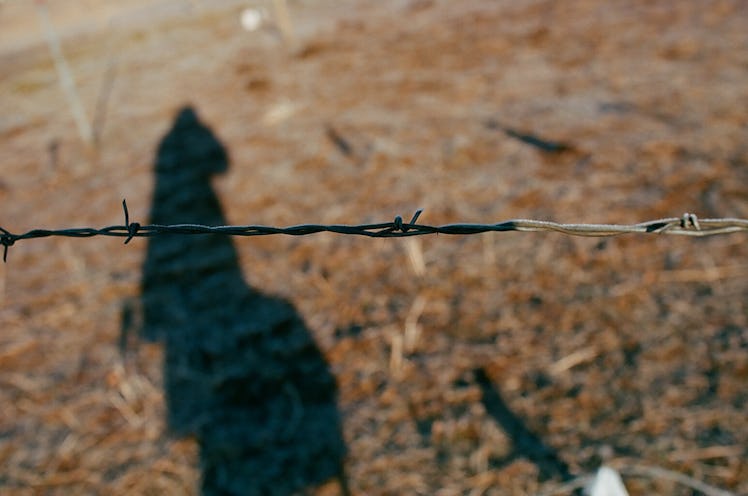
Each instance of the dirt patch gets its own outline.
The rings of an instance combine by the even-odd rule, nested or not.
[[[78,139],[49,54],[41,41],[0,53],[0,178],[1,226],[15,233],[38,227],[102,226],[122,223],[121,199],[126,197],[134,220],[147,221],[154,192],[157,148],[182,106],[191,105],[228,153],[229,170],[210,184],[220,198],[226,221],[233,224],[359,223],[409,217],[420,207],[424,223],[493,222],[514,218],[627,223],[694,212],[702,217],[748,217],[748,116],[748,12],[740,1],[674,2],[460,2],[289,2],[299,44],[289,49],[272,26],[250,33],[240,30],[238,3],[197,9],[65,34],[62,42],[88,115],[98,116],[99,149],[87,149]],[[523,494],[550,490],[601,465],[662,467],[739,494],[747,493],[748,251],[742,234],[702,239],[644,236],[586,240],[553,234],[507,233],[464,237],[432,236],[408,240],[373,240],[331,235],[233,240],[243,281],[265,294],[291,302],[336,379],[348,487],[353,494]],[[201,475],[199,440],[168,434],[163,345],[139,340],[120,346],[124,309],[140,296],[146,241],[53,239],[18,242],[1,270],[0,349],[0,488],[11,494],[198,493]],[[623,476],[631,494],[692,494],[665,478]],[[335,481],[313,488],[319,495],[341,492]],[[564,147],[549,150],[521,136]],[[413,264],[413,253],[422,255],[423,266]]]

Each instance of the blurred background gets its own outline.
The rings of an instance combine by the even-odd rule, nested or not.
[[[0,1],[0,226],[10,231],[123,224],[121,201],[126,197],[132,219],[145,224],[154,214],[160,146],[189,108],[224,155],[223,173],[200,182],[206,195],[214,195],[226,224],[381,223],[425,209],[419,221],[492,223],[514,218],[597,223],[632,223],[691,212],[706,217],[748,217],[748,8],[742,0],[666,1],[289,0],[241,1],[165,0],[52,2]],[[328,481],[306,474],[294,488],[276,487],[275,494],[548,494],[606,464],[621,471],[630,494],[702,494],[646,469],[659,468],[738,494],[748,493],[748,250],[743,233],[709,238],[633,236],[591,240],[546,233],[496,233],[462,237],[436,236],[382,240],[325,234],[302,237],[233,238],[229,256],[236,290],[262,293],[263,308],[283,308],[304,340],[313,341],[314,362],[338,384],[324,394],[340,423],[342,475],[327,470]],[[51,238],[18,242],[0,268],[0,489],[3,494],[209,494],[204,431],[176,432],[169,426],[168,344],[127,331],[142,326],[148,239]],[[260,493],[252,478],[269,466],[239,465],[226,470]],[[183,183],[175,183],[174,195],[187,194]],[[183,273],[200,258],[184,259]]]

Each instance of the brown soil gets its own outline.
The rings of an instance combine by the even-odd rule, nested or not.
[[[496,222],[512,218],[628,223],[693,212],[702,217],[748,217],[748,8],[741,0],[669,1],[321,1],[289,1],[297,42],[289,48],[271,26],[249,34],[237,22],[243,4],[157,2],[153,16],[104,10],[112,23],[61,22],[63,48],[100,141],[94,150],[81,144],[42,36],[0,48],[0,226],[16,233],[33,229],[122,224],[121,199],[126,197],[134,220],[146,222],[151,202],[155,150],[182,105],[191,104],[230,153],[231,169],[213,183],[231,224],[359,223],[388,220],[423,208],[422,223]],[[744,233],[704,239],[634,235],[600,240],[537,233],[507,233],[464,237],[430,236],[405,240],[376,240],[334,235],[234,239],[245,279],[254,289],[292,301],[313,334],[338,382],[348,484],[353,494],[526,494],[552,490],[573,477],[591,474],[602,462],[619,468],[660,467],[739,494],[748,494],[748,255]],[[8,494],[195,494],[201,477],[196,440],[167,434],[160,345],[141,341],[119,350],[122,308],[138,297],[146,240],[88,239],[54,238],[17,242],[0,271],[0,493]],[[623,476],[631,495],[695,493],[662,477]],[[0,22],[34,26],[34,11],[16,3],[0,4]],[[501,132],[500,125],[570,147],[550,153]],[[339,494],[336,482],[309,489],[319,495]],[[420,272],[408,253],[421,253],[426,269]],[[97,12],[94,1],[77,13]]]

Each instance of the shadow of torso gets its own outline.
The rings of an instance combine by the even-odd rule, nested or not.
[[[345,452],[336,400],[336,383],[324,358],[294,307],[287,301],[262,294],[245,283],[232,240],[226,235],[172,235],[150,237],[142,277],[143,336],[150,340],[162,340],[165,344],[164,383],[170,431],[180,435],[193,435],[199,440],[204,494],[292,494],[337,476],[342,478],[342,460]],[[210,176],[228,169],[228,156],[223,146],[190,108],[184,108],[159,146],[155,167],[156,183],[149,223],[221,225],[226,223],[219,202],[209,182]]]

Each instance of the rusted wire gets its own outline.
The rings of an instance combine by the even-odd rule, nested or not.
[[[4,247],[3,260],[7,260],[8,249],[18,241],[55,236],[70,237],[87,237],[102,236],[125,237],[125,245],[134,238],[171,234],[189,235],[200,234],[218,234],[230,236],[254,236],[277,235],[303,236],[323,232],[381,238],[392,238],[431,234],[470,235],[488,232],[520,231],[525,232],[550,231],[577,236],[599,237],[633,233],[646,233],[697,236],[706,236],[739,232],[748,232],[748,219],[728,218],[700,219],[695,214],[687,213],[680,217],[665,218],[634,224],[603,224],[563,223],[525,219],[514,219],[492,224],[459,223],[436,226],[416,223],[423,210],[417,210],[408,223],[404,222],[401,216],[397,216],[390,222],[355,225],[334,225],[310,224],[282,227],[255,225],[239,225],[209,226],[196,224],[142,225],[137,222],[131,222],[126,202],[122,200],[125,224],[98,228],[34,229],[22,234],[13,234],[0,226],[0,243]]]

